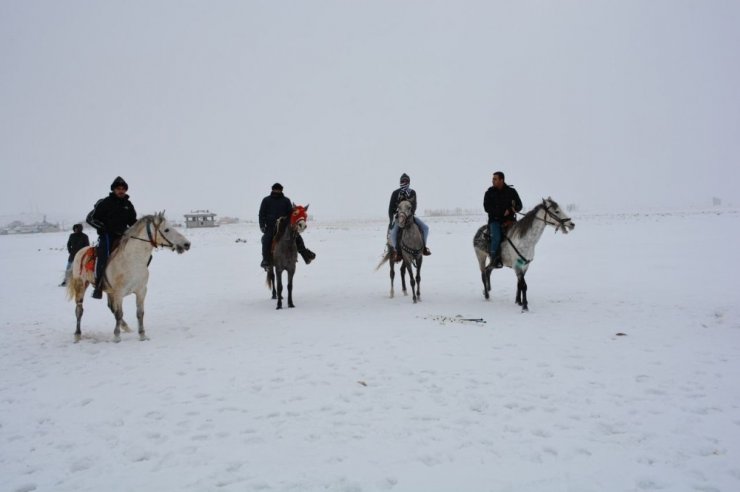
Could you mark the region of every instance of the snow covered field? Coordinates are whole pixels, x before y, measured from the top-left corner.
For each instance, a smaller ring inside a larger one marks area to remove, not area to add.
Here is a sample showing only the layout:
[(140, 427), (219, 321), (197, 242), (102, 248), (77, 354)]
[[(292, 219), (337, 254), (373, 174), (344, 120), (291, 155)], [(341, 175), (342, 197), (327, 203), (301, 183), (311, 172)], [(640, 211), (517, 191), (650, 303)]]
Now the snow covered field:
[[(295, 309), (275, 310), (259, 267), (259, 232), (254, 224), (235, 224), (211, 230), (182, 230), (194, 246), (183, 256), (161, 250), (153, 256), (145, 322), (150, 341), (140, 342), (136, 333), (123, 334), (121, 344), (112, 343), (113, 318), (103, 302), (86, 297), (82, 342), (73, 344), (74, 306), (59, 286), (66, 260), (66, 233), (0, 236), (0, 328), (0, 491), (383, 491), (740, 491), (740, 259), (740, 212), (728, 209), (713, 211), (587, 215), (574, 214), (575, 230), (566, 236), (546, 230), (528, 275), (530, 312), (523, 315), (514, 303), (515, 277), (510, 269), (493, 272), (492, 300), (485, 302), (471, 242), (482, 217), (428, 218), (432, 256), (424, 260), (421, 303), (400, 295), (390, 300), (388, 270), (373, 271), (383, 250), (385, 222), (309, 222), (305, 243), (319, 255), (314, 264), (298, 266), (294, 291)], [(132, 296), (123, 306), (129, 323), (136, 324)], [(455, 316), (485, 319), (485, 323), (456, 321)]]

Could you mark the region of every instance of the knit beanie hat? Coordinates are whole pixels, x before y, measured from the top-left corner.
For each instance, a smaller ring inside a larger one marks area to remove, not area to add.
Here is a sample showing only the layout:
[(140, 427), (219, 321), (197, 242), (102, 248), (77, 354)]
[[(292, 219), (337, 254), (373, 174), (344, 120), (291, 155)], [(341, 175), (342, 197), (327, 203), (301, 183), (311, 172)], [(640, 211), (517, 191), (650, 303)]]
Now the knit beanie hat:
[(124, 179), (122, 177), (118, 176), (114, 180), (110, 187), (111, 191), (120, 186), (124, 187), (127, 191), (128, 189), (128, 185)]

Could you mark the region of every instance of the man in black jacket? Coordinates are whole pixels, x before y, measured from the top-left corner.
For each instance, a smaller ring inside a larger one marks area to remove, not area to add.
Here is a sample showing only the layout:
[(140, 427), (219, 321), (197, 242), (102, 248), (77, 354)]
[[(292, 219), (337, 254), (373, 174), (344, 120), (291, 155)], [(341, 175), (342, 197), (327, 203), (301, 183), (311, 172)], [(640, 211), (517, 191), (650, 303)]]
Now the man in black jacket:
[(73, 231), (69, 236), (67, 244), (68, 256), (68, 260), (64, 279), (60, 286), (65, 286), (68, 278), (70, 277), (72, 265), (76, 254), (82, 248), (89, 246), (89, 239), (87, 235), (81, 231), (84, 229), (82, 224), (75, 224), (73, 227)]
[(108, 196), (97, 201), (93, 209), (88, 215), (86, 220), (98, 233), (97, 259), (96, 270), (96, 284), (92, 297), (98, 299), (102, 299), (102, 290), (104, 283), (105, 270), (110, 253), (117, 245), (126, 229), (136, 222), (136, 211), (127, 194), (128, 185), (119, 175), (111, 185), (111, 192)]
[[(262, 245), (262, 260), (260, 267), (267, 270), (271, 264), (271, 248), (277, 220), (281, 217), (288, 217), (292, 214), (293, 205), (291, 200), (283, 194), (283, 186), (279, 183), (272, 184), (271, 193), (262, 200), (258, 215), (260, 229), (263, 234), (261, 241)], [(313, 252), (306, 248), (303, 240), (301, 236), (297, 235), (296, 243), (297, 249), (307, 265), (317, 256)]]
[(502, 225), (516, 221), (516, 212), (522, 211), (522, 203), (517, 192), (513, 187), (506, 184), (504, 173), (499, 171), (493, 174), (492, 185), (486, 192), (484, 196), (484, 209), (488, 215), (491, 241), (490, 248), (491, 260), (495, 268), (502, 268), (502, 264), (500, 256), (500, 245), (503, 234)]

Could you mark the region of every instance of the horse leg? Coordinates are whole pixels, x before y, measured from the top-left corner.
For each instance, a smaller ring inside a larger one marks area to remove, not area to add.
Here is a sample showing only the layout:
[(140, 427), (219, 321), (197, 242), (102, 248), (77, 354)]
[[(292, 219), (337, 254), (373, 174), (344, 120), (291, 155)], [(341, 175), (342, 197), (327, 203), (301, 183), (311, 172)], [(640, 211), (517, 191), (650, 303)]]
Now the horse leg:
[(393, 258), (389, 261), (390, 269), (390, 282), (391, 286), (390, 291), (390, 298), (394, 298), (394, 279), (395, 275), (394, 262)]
[(111, 311), (115, 317), (116, 323), (114, 330), (114, 342), (120, 342), (120, 328), (122, 323), (123, 317), (122, 302), (122, 298), (114, 298), (113, 294), (108, 293), (108, 306)]
[(417, 298), (419, 301), (421, 300), (420, 295), (420, 286), (421, 280), (420, 271), (421, 269), (423, 256), (419, 256), (417, 264), (416, 273), (416, 292)]
[[(409, 280), (411, 287), (413, 302), (417, 304), (418, 297), (417, 299), (416, 285), (416, 281), (413, 272), (412, 268), (409, 264), (407, 268), (408, 269), (409, 275)], [(405, 261), (404, 259), (404, 263), (405, 265)]]
[(524, 272), (517, 274), (518, 279), (517, 286), (517, 290), (516, 303), (522, 306), (522, 311), (528, 311), (527, 292), (527, 285), (524, 276)]
[(277, 299), (276, 285), (275, 282), (275, 269), (271, 267), (270, 268), (268, 275), (271, 279), (272, 291), (272, 299), (275, 300)]
[(287, 287), (288, 293), (288, 306), (289, 308), (293, 308), (295, 307), (292, 299), (293, 279), (295, 271), (295, 268), (291, 268), (293, 269), (288, 269), (288, 283)]
[(83, 281), (75, 279), (70, 279), (75, 290), (75, 300), (76, 330), (74, 335), (75, 339), (75, 343), (79, 342), (81, 338), (81, 321), (84, 311), (83, 304), (85, 291), (86, 293), (87, 283)]
[(276, 309), (282, 309), (282, 300), (283, 298), (282, 293), (283, 289), (282, 280), (282, 270), (276, 269), (276, 273), (277, 293), (277, 305)]
[(400, 269), (401, 277), (402, 289), (404, 296), (408, 296), (405, 277), (407, 268), (405, 260), (403, 260)]
[(144, 303), (147, 291), (146, 285), (140, 291), (135, 293), (136, 297), (136, 313), (138, 325), (138, 332), (140, 340), (143, 341), (148, 340), (148, 338), (145, 334), (144, 321)]

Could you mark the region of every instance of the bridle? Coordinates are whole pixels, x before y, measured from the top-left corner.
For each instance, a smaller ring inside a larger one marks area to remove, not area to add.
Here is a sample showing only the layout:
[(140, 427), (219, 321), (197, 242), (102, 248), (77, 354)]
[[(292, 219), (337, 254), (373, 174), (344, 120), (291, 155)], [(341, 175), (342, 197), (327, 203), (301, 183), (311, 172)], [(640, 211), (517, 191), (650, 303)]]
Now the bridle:
[[(561, 229), (565, 230), (567, 222), (571, 221), (570, 217), (561, 218), (554, 214), (550, 209), (550, 207), (544, 199), (542, 205), (545, 212), (545, 217), (541, 218), (537, 216), (538, 219), (543, 221), (549, 225), (555, 226), (556, 232)], [(551, 218), (556, 222), (550, 222), (547, 218)]]
[[(160, 229), (161, 223), (154, 225), (154, 218), (149, 218), (146, 222), (146, 227), (147, 237), (146, 239), (134, 236), (129, 236), (130, 238), (150, 243), (154, 248), (161, 247), (168, 247), (174, 249), (174, 244), (164, 235)], [(158, 236), (163, 239), (164, 243), (158, 243)]]

